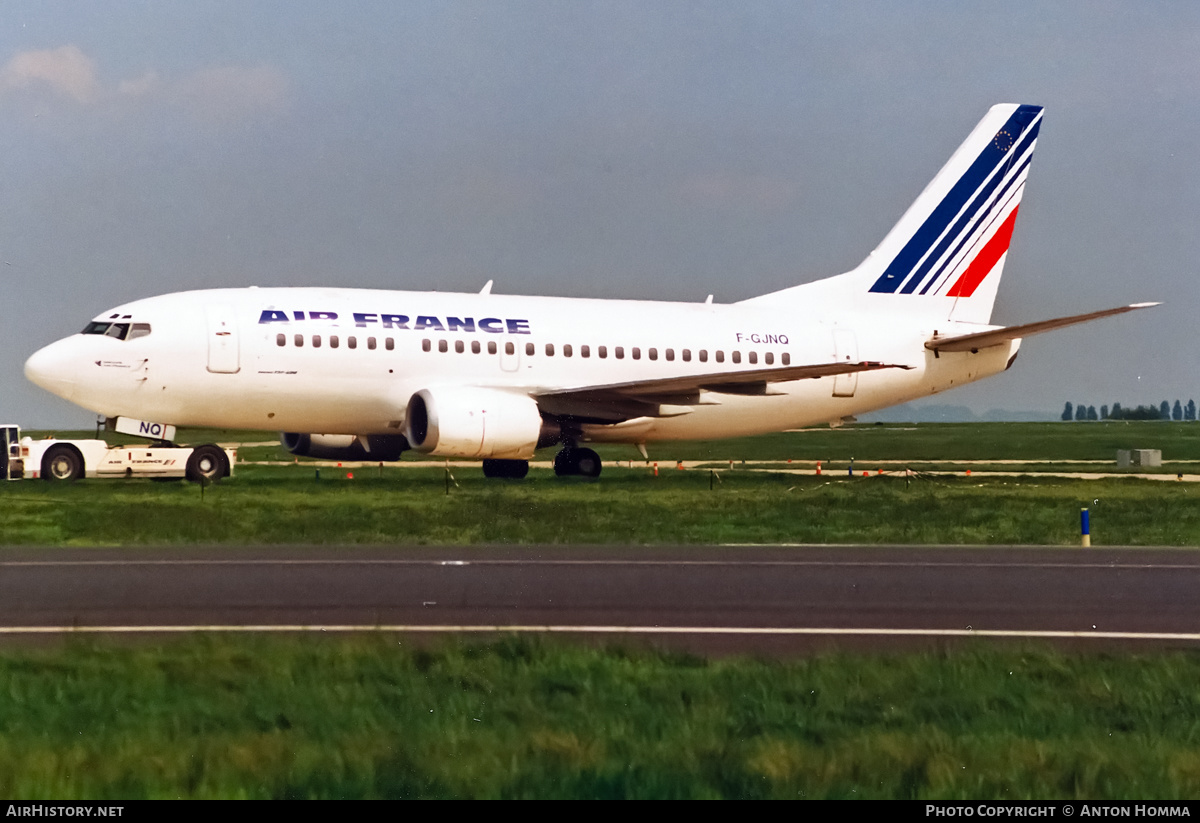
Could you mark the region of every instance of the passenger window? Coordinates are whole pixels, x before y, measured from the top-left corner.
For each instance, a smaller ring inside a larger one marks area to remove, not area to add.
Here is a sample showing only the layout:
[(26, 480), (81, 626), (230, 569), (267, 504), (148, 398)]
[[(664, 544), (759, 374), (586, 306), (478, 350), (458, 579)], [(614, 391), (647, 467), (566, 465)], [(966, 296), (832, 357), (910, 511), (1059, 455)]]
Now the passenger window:
[(600, 359), (607, 359), (607, 347), (602, 345), (598, 347), (598, 355)]
[(668, 348), (665, 353), (667, 361), (674, 361), (675, 357), (674, 349)]
[(534, 355), (536, 348), (533, 343), (526, 343), (525, 348), (525, 353), (528, 357)]
[(430, 352), (432, 347), (430, 339), (422, 339), (422, 352)]
[(563, 357), (571, 357), (573, 352), (571, 344), (565, 344), (563, 347)]
[(314, 348), (319, 348), (321, 345), (321, 335), (313, 335), (312, 340), (312, 344)]
[(487, 346), (489, 354), (494, 355), (497, 353), (497, 346), (495, 341), (489, 341)]
[(127, 340), (132, 340), (141, 337), (149, 336), (151, 332), (151, 328), (150, 324), (142, 323), (133, 323), (128, 334)]
[(772, 365), (774, 362), (774, 357), (773, 353), (769, 352), (764, 354), (765, 365)]
[(511, 342), (506, 342), (505, 347), (505, 352), (507, 355), (511, 355), (515, 354), (515, 344)]
[(639, 347), (633, 347), (631, 353), (632, 359), (636, 360), (640, 360), (641, 355), (641, 351)]
[(741, 364), (741, 355), (740, 351), (732, 351), (731, 356), (732, 362), (736, 364)]
[(387, 337), (389, 338), (385, 338), (385, 349), (390, 351), (394, 349), (394, 342), (393, 338)]
[(546, 356), (554, 356), (554, 344), (548, 342), (545, 346), (545, 352)]
[(782, 365), (786, 366), (790, 365), (790, 353), (783, 353), (781, 356)]
[(335, 348), (335, 349), (339, 347), (339, 338), (335, 335), (331, 335), (329, 340), (329, 344), (331, 348)]
[(286, 335), (281, 333), (277, 335), (276, 341), (278, 346), (285, 346), (286, 342)]
[(748, 355), (749, 363), (752, 364), (757, 364), (757, 352), (751, 351)]
[(688, 349), (683, 349), (681, 355), (682, 353), (682, 360), (685, 362), (690, 362), (692, 358), (692, 352)]
[(715, 352), (715, 359), (717, 363), (723, 363), (725, 359), (723, 350), (719, 350)]
[(581, 345), (580, 350), (581, 357), (586, 358), (590, 357), (590, 347), (587, 345)]
[(481, 354), (481, 346), (478, 340), (473, 340), (471, 344), (471, 350), (473, 354)]
[(356, 337), (350, 336), (347, 341), (348, 348), (352, 349), (356, 349), (357, 345)]
[(304, 339), (302, 334), (294, 334), (294, 345), (297, 347), (303, 347), (303, 343)]
[(372, 337), (368, 337), (367, 342), (367, 346), (369, 350), (376, 350), (376, 338)]
[(438, 342), (438, 351), (441, 353), (447, 353), (449, 348), (447, 339), (440, 339)]
[(698, 354), (699, 354), (699, 362), (708, 362), (708, 354), (707, 350), (700, 350)]
[(616, 359), (624, 359), (624, 347), (619, 346), (615, 348), (615, 355)]
[(460, 354), (465, 352), (465, 346), (464, 341), (460, 340), (455, 340), (455, 351)]
[(658, 359), (658, 353), (657, 349), (652, 347), (648, 351), (648, 355), (650, 360), (655, 361)]

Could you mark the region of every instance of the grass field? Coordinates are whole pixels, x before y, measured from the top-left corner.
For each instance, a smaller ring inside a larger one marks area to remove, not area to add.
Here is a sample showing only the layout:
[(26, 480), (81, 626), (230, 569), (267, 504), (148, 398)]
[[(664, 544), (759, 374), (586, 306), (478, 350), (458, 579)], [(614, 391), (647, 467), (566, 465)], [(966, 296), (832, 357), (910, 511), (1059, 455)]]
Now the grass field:
[(444, 469), (425, 468), (359, 469), (354, 480), (345, 479), (347, 471), (326, 468), (318, 481), (311, 466), (243, 467), (234, 479), (203, 490), (196, 485), (145, 480), (8, 484), (0, 501), (0, 544), (97, 545), (327, 543), (473, 544), (478, 543), (820, 543), (865, 542), (1077, 545), (1080, 507), (1090, 508), (1094, 545), (1200, 545), (1200, 486), (1123, 478), (1089, 481), (1037, 478), (922, 477), (908, 485), (902, 476), (822, 477), (736, 470), (722, 472), (662, 470), (657, 478), (645, 469), (608, 469), (600, 481), (555, 478), (548, 470), (533, 471), (525, 481), (489, 481), (474, 469), (456, 470), (448, 491)]
[[(239, 456), (279, 461), (279, 465), (242, 465), (231, 480), (204, 490), (190, 484), (129, 480), (86, 481), (78, 484), (10, 483), (0, 488), (0, 544), (96, 545), (198, 543), (627, 543), (900, 542), (1069, 545), (1078, 542), (1079, 508), (1090, 508), (1094, 544), (1200, 545), (1200, 510), (1196, 485), (1120, 479), (1078, 480), (1038, 476), (1037, 471), (1081, 466), (1057, 461), (1109, 461), (1087, 469), (1114, 469), (1116, 448), (1160, 448), (1170, 474), (1200, 459), (1200, 425), (1152, 423), (955, 424), (848, 426), (713, 443), (661, 444), (658, 476), (627, 447), (601, 447), (608, 465), (599, 481), (556, 477), (536, 468), (525, 481), (487, 481), (476, 467), (454, 467), (451, 483), (437, 461), (352, 469), (322, 468), (269, 445), (244, 449)], [(1013, 467), (1034, 470), (1024, 477), (966, 476), (963, 466), (988, 467), (988, 460), (1045, 460)], [(872, 460), (907, 460), (928, 473), (910, 483), (900, 475), (877, 476), (873, 469), (899, 470), (898, 464), (872, 464)], [(179, 440), (228, 442), (233, 432), (192, 432)], [(796, 474), (753, 471), (755, 461), (772, 460), (786, 470), (790, 458)], [(674, 469), (676, 460), (708, 460), (719, 471)], [(239, 433), (240, 442), (254, 442), (268, 433)], [(812, 471), (816, 460), (824, 461), (821, 477)], [(851, 457), (859, 474), (846, 476)]]
[(895, 656), (829, 654), (794, 661), (706, 660), (685, 655), (558, 645), (527, 638), (414, 650), (402, 637), (351, 638), (201, 638), (158, 646), (115, 647), (90, 641), (55, 650), (11, 651), (0, 657), (0, 795), (15, 799), (450, 797), (457, 798), (1032, 798), (1113, 799), (1190, 798), (1200, 793), (1200, 655), (1167, 653), (1137, 657), (1071, 656), (1042, 650), (986, 647)]
[(546, 470), (535, 471), (523, 482), (491, 482), (472, 470), (458, 470), (447, 494), (444, 470), (414, 468), (361, 470), (354, 481), (330, 468), (316, 481), (313, 468), (245, 468), (231, 481), (203, 490), (187, 483), (160, 483), (142, 480), (84, 482), (66, 486), (38, 482), (6, 487), (0, 515), (0, 541), (6, 545), (108, 546), (159, 543), (404, 543), (908, 542), (1067, 545), (1078, 542), (1080, 506), (1090, 508), (1095, 545), (1200, 546), (1200, 490), (1192, 483), (1116, 480), (1083, 481), (1026, 477), (990, 481), (963, 476), (918, 479), (907, 487), (904, 477), (815, 477), (733, 470), (715, 479), (706, 471), (663, 470), (657, 478), (644, 469), (613, 469), (598, 482), (559, 479)]

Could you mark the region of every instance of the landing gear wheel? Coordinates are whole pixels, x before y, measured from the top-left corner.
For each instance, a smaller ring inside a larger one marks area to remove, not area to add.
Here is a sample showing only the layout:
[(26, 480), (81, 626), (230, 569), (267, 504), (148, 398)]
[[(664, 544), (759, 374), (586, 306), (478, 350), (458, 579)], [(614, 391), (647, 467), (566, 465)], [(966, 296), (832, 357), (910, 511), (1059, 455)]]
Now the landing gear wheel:
[(527, 476), (530, 464), (525, 460), (491, 459), (485, 459), (482, 466), (485, 477), (492, 478), (500, 478), (521, 479)]
[(601, 461), (598, 454), (590, 449), (585, 448), (574, 450), (574, 455), (573, 459), (576, 467), (576, 474), (586, 477), (593, 478), (598, 477), (601, 472)]
[(555, 455), (553, 466), (556, 476), (568, 476), (576, 473), (573, 462), (573, 454), (574, 450), (569, 448), (564, 448)]
[(229, 475), (229, 467), (225, 452), (217, 446), (209, 444), (195, 448), (188, 459), (186, 467), (186, 476), (189, 481), (196, 482), (213, 483)]
[(563, 448), (554, 458), (554, 468), (556, 475), (561, 476), (577, 475), (593, 478), (598, 477), (601, 471), (601, 460), (596, 452), (587, 448)]
[(81, 455), (75, 448), (65, 445), (51, 446), (42, 459), (42, 478), (48, 481), (75, 481), (83, 477), (85, 472), (84, 461)]

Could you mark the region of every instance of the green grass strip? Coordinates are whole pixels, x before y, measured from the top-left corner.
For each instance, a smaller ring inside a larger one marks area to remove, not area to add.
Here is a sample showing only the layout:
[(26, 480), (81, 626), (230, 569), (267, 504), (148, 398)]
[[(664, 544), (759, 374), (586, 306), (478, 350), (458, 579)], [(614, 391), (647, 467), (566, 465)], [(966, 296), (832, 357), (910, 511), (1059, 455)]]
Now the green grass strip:
[(596, 649), (528, 638), (415, 646), (404, 637), (382, 635), (350, 638), (202, 637), (157, 645), (78, 640), (53, 649), (6, 650), (0, 656), (0, 794), (14, 799), (251, 798), (1041, 798), (1138, 799), (1195, 797), (1200, 791), (1200, 655), (1180, 653), (1074, 656), (1042, 649), (969, 644), (903, 656), (827, 654), (789, 661), (713, 659), (627, 648)]
[(448, 494), (442, 468), (364, 469), (351, 481), (344, 470), (324, 469), (319, 481), (310, 465), (243, 468), (234, 479), (204, 490), (193, 484), (111, 479), (60, 485), (33, 481), (0, 485), (0, 544), (92, 545), (334, 543), (476, 544), (481, 543), (889, 543), (1078, 545), (1080, 507), (1090, 508), (1093, 545), (1200, 545), (1200, 488), (1193, 484), (1130, 479), (1080, 480), (1028, 477), (993, 478), (950, 476), (919, 479), (908, 485), (902, 476), (859, 477), (774, 474), (726, 469), (715, 479), (708, 471), (661, 469), (658, 478), (645, 468), (607, 470), (599, 482), (556, 477), (539, 469), (523, 481), (489, 481), (473, 468), (456, 469)]

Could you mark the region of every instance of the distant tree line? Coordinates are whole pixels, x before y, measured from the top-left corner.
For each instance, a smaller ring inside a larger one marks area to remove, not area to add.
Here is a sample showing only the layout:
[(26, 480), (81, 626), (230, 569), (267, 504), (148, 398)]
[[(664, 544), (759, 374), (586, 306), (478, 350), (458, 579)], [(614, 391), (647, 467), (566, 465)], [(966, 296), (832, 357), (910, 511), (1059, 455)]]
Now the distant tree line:
[(1062, 421), (1111, 420), (1158, 420), (1195, 421), (1197, 408), (1195, 401), (1190, 399), (1185, 406), (1177, 399), (1172, 407), (1165, 399), (1158, 405), (1139, 405), (1135, 408), (1122, 407), (1120, 403), (1114, 403), (1111, 408), (1102, 404), (1098, 413), (1095, 406), (1066, 402), (1061, 417)]

